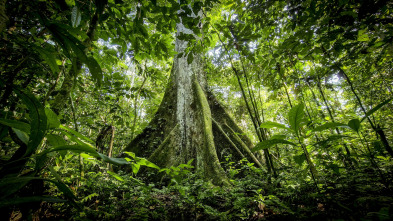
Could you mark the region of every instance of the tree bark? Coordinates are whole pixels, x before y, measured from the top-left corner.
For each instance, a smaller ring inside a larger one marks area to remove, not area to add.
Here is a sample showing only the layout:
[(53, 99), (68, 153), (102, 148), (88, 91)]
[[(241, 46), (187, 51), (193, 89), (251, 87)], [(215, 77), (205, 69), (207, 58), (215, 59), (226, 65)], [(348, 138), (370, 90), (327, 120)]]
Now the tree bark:
[(6, 14), (6, 10), (5, 3), (6, 5), (6, 0), (0, 0), (0, 35), (6, 27), (6, 23), (8, 22), (8, 18)]
[[(261, 167), (261, 164), (250, 150), (252, 144), (208, 89), (203, 62), (200, 54), (194, 54), (192, 62), (188, 62), (186, 50), (189, 42), (176, 38), (176, 51), (180, 54), (175, 56), (170, 81), (160, 106), (154, 118), (141, 134), (135, 137), (124, 151), (131, 151), (140, 156), (148, 157), (150, 161), (161, 167), (176, 166), (194, 159), (194, 165), (199, 174), (216, 185), (230, 185), (229, 181), (220, 163), (219, 159), (224, 157), (222, 153), (227, 149), (240, 160), (244, 156)], [(191, 30), (184, 27), (180, 21), (177, 26), (177, 37), (181, 34), (194, 34)], [(196, 19), (200, 19), (201, 13), (197, 16), (193, 12), (190, 16)]]

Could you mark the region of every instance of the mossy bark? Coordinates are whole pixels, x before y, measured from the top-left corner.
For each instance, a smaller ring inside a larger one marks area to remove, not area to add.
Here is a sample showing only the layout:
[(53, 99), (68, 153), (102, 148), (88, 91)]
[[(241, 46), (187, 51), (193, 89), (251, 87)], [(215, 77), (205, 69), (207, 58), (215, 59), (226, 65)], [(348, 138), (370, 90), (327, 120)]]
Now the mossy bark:
[[(136, 155), (144, 157), (161, 167), (165, 167), (176, 166), (183, 163), (187, 163), (190, 159), (194, 159), (194, 166), (199, 173), (203, 175), (206, 180), (210, 180), (217, 185), (228, 185), (229, 182), (220, 164), (220, 160), (223, 160), (225, 156), (224, 152), (232, 154), (235, 160), (239, 160), (245, 157), (259, 167), (263, 167), (261, 163), (251, 152), (252, 143), (249, 139), (220, 104), (213, 94), (208, 91), (206, 80), (200, 79), (205, 77), (204, 72), (201, 72), (199, 78), (195, 75), (190, 76), (192, 84), (191, 90), (187, 91), (192, 99), (183, 107), (178, 106), (178, 96), (184, 94), (178, 93), (178, 83), (177, 76), (180, 72), (176, 69), (178, 64), (175, 58), (175, 60), (170, 81), (160, 106), (153, 119), (145, 129), (131, 141), (124, 151), (130, 151), (136, 153)], [(193, 120), (187, 120), (179, 121), (179, 108), (185, 108), (187, 110), (182, 112), (186, 114)], [(195, 62), (199, 65), (203, 67), (201, 59), (195, 57)], [(182, 123), (191, 125), (180, 125)]]
[(0, 35), (6, 27), (6, 23), (8, 22), (8, 18), (6, 14), (6, 8), (5, 3), (6, 5), (6, 0), (0, 0)]
[[(186, 50), (188, 46), (188, 41), (176, 38), (176, 50), (178, 54), (174, 59), (170, 81), (161, 104), (155, 116), (149, 125), (137, 136), (130, 143), (124, 150), (133, 152), (137, 155), (144, 157), (161, 167), (177, 166), (192, 159), (196, 170), (206, 179), (217, 185), (229, 185), (229, 181), (219, 161), (224, 157), (223, 153), (226, 149), (237, 159), (247, 157), (251, 162), (255, 162), (257, 166), (262, 166), (250, 150), (252, 143), (210, 92), (209, 92), (202, 58), (200, 54), (192, 54)], [(177, 26), (177, 36), (184, 34), (193, 36), (198, 40), (202, 38), (182, 24), (181, 19)], [(195, 19), (196, 24), (200, 24), (202, 13), (194, 14), (189, 6), (191, 13), (186, 17)], [(189, 59), (191, 55), (193, 59)]]

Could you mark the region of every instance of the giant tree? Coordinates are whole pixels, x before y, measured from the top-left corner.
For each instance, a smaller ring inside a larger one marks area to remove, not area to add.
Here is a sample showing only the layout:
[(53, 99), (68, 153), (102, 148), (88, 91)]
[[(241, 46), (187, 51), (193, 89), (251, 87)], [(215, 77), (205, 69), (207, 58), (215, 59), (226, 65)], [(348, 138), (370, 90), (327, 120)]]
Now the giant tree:
[(203, 3), (197, 1), (187, 2), (182, 0), (179, 5), (177, 31), (175, 43), (177, 55), (175, 54), (170, 80), (162, 102), (154, 118), (146, 128), (126, 147), (124, 151), (132, 151), (141, 156), (149, 156), (149, 160), (162, 167), (175, 166), (193, 159), (197, 170), (202, 176), (216, 184), (229, 184), (224, 172), (219, 162), (219, 154), (222, 149), (229, 148), (233, 154), (239, 158), (246, 157), (261, 167), (260, 161), (250, 152), (251, 142), (224, 109), (208, 88), (202, 55), (197, 44), (201, 44), (203, 36)]

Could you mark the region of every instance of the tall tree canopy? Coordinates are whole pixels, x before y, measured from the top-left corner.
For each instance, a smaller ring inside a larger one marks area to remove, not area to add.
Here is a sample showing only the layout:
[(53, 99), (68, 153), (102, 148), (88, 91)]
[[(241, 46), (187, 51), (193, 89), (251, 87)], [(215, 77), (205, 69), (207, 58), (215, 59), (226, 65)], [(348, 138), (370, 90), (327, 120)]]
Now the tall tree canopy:
[[(143, 181), (178, 187), (179, 193), (197, 206), (196, 199), (191, 200), (180, 183), (196, 179), (224, 188), (244, 187), (256, 193), (259, 215), (246, 215), (249, 220), (269, 212), (264, 206), (275, 200), (266, 201), (261, 191), (271, 185), (275, 196), (279, 187), (290, 193), (295, 187), (308, 188), (326, 198), (330, 190), (352, 185), (361, 173), (363, 185), (372, 181), (378, 191), (391, 193), (393, 147), (393, 88), (393, 2), (384, 0), (186, 0), (0, 0), (0, 193), (0, 209), (11, 216), (18, 210), (23, 217), (36, 211), (36, 207), (28, 207), (26, 202), (67, 202), (70, 208), (83, 210), (82, 202), (93, 202), (94, 188), (84, 190), (83, 185), (106, 176), (131, 188), (143, 188), (152, 191)], [(391, 210), (393, 200), (388, 199), (378, 207), (379, 214)], [(340, 210), (356, 210), (352, 205), (339, 203)], [(253, 179), (260, 180), (252, 187), (243, 185)], [(48, 189), (61, 193), (59, 198), (54, 194), (43, 194)], [(326, 202), (318, 204), (319, 212), (324, 212)], [(292, 212), (283, 202), (276, 207)], [(280, 198), (289, 205), (291, 201), (287, 195)], [(362, 216), (358, 216), (337, 218), (357, 219)], [(367, 191), (356, 190), (360, 196)]]

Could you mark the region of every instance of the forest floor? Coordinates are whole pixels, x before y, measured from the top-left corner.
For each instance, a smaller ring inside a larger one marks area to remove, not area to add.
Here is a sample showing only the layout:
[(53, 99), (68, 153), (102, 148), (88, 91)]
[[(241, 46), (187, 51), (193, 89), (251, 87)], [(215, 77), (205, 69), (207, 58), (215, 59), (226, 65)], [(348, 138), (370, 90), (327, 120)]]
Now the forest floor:
[[(392, 175), (386, 167), (384, 179), (378, 176), (378, 171), (368, 168), (340, 171), (340, 173), (326, 173), (320, 178), (318, 187), (306, 177), (307, 170), (299, 171), (291, 174), (283, 172), (276, 178), (270, 177), (262, 170), (255, 167), (251, 164), (244, 161), (237, 163), (230, 162), (224, 165), (233, 185), (229, 187), (219, 187), (199, 179), (197, 175), (185, 170), (179, 170), (179, 173), (171, 174), (158, 182), (149, 182), (144, 179), (136, 179), (120, 171), (116, 174), (103, 172), (90, 172), (86, 174), (82, 185), (78, 187), (69, 186), (76, 192), (79, 199), (77, 206), (64, 203), (41, 203), (30, 218), (34, 220), (393, 220), (393, 196), (391, 186)], [(20, 211), (14, 211), (11, 220), (23, 220)], [(54, 195), (55, 188), (48, 186), (47, 195)], [(152, 172), (149, 177), (157, 177), (157, 173)]]

